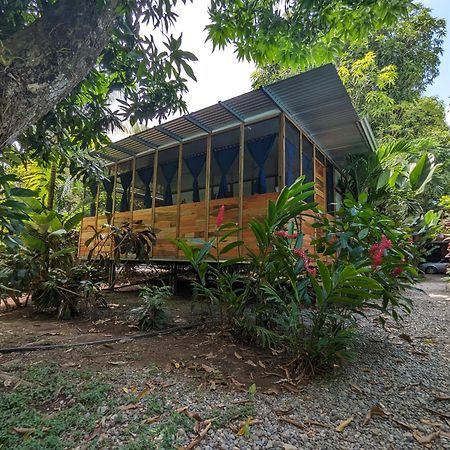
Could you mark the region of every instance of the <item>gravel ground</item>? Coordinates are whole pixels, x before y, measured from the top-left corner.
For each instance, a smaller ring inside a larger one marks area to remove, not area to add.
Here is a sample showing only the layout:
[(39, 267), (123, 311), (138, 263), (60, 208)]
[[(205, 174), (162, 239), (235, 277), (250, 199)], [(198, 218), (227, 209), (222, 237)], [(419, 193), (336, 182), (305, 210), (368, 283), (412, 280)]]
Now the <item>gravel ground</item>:
[[(197, 412), (202, 420), (213, 419), (212, 426), (197, 447), (205, 450), (286, 449), (412, 449), (421, 448), (450, 449), (449, 363), (450, 293), (439, 277), (430, 277), (419, 286), (424, 292), (413, 292), (415, 310), (401, 328), (390, 323), (387, 333), (369, 321), (363, 327), (359, 344), (359, 358), (357, 362), (325, 377), (319, 377), (302, 386), (297, 394), (265, 395), (257, 392), (253, 401), (245, 403), (247, 393), (235, 393), (192, 386), (178, 377), (172, 379), (166, 375), (160, 381), (177, 383), (164, 390), (165, 407), (173, 410), (186, 406), (189, 412)], [(106, 425), (108, 441), (119, 448), (130, 440), (122, 432), (122, 427), (126, 428), (129, 417), (120, 427)], [(177, 442), (185, 446), (196, 436), (191, 427), (181, 427), (177, 432)], [(345, 420), (350, 423), (342, 425), (342, 431), (335, 430)], [(242, 428), (246, 416), (250, 426)], [(207, 423), (198, 422), (203, 430)], [(241, 432), (247, 431), (241, 437), (238, 432), (241, 427)], [(372, 417), (366, 418), (371, 409)], [(161, 375), (153, 375), (157, 381)], [(286, 422), (286, 418), (296, 424)]]
[[(195, 344), (195, 335), (191, 336), (191, 345), (200, 352), (217, 352), (203, 364), (194, 354), (179, 354), (177, 358), (186, 357), (186, 366), (178, 367), (172, 360), (171, 369), (156, 368), (149, 357), (148, 363), (139, 367), (131, 359), (125, 362), (122, 353), (113, 360), (110, 356), (100, 364), (94, 353), (91, 380), (79, 378), (80, 383), (88, 383), (90, 391), (97, 389), (98, 397), (91, 397), (93, 407), (78, 406), (76, 419), (82, 434), (75, 438), (68, 426), (62, 423), (61, 443), (50, 448), (66, 448), (69, 437), (76, 443), (75, 449), (176, 450), (228, 450), (363, 449), (392, 450), (430, 448), (450, 450), (450, 371), (449, 366), (450, 290), (440, 277), (430, 276), (419, 286), (423, 291), (410, 291), (415, 307), (411, 316), (400, 326), (389, 321), (386, 332), (373, 320), (362, 322), (357, 361), (324, 376), (315, 377), (291, 392), (262, 385), (264, 378), (258, 378), (255, 395), (250, 395), (247, 389), (253, 383), (251, 370), (244, 386), (234, 379), (231, 386), (221, 387), (224, 374), (216, 368), (231, 364), (230, 356), (204, 342)], [(3, 369), (14, 375), (14, 364), (21, 367), (20, 378), (28, 369), (53, 362), (66, 370), (75, 366), (89, 369), (83, 350), (36, 352), (4, 359)], [(55, 387), (54, 400), (42, 407), (47, 417), (74, 406), (81, 397), (74, 397)], [(39, 439), (38, 432), (44, 434), (43, 422), (35, 421), (38, 431), (29, 431), (35, 440), (29, 441), (26, 429), (15, 429), (15, 433), (25, 433), (20, 449), (49, 448), (35, 445)], [(139, 361), (143, 356), (133, 354), (134, 345), (144, 346), (143, 342), (123, 345), (128, 354)], [(107, 383), (109, 395), (102, 394), (102, 383)], [(158, 346), (158, 340), (149, 340), (145, 345)], [(5, 389), (14, 389), (13, 384), (5, 382)], [(31, 426), (18, 420), (20, 427)], [(0, 445), (1, 449), (2, 426), (0, 422)], [(186, 337), (179, 336), (180, 342), (186, 342)], [(239, 364), (246, 360), (239, 355)], [(67, 378), (70, 372), (60, 372)]]

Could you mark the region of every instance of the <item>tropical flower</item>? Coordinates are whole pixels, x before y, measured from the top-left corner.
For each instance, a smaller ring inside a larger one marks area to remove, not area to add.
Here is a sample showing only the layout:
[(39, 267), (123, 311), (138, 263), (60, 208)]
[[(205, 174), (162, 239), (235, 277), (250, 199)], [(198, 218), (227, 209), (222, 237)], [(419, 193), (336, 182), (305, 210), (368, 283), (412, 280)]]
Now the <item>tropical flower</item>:
[(385, 235), (382, 235), (380, 243), (375, 243), (370, 247), (368, 252), (372, 259), (372, 267), (374, 268), (378, 267), (382, 264), (382, 260), (385, 250), (392, 248), (392, 241), (388, 239)]
[(289, 236), (290, 235), (286, 232), (288, 231), (283, 230), (279, 230), (279, 231), (274, 232), (275, 236), (288, 238)]
[(403, 268), (399, 266), (395, 267), (392, 271), (392, 275), (395, 277), (398, 277), (403, 272)]
[(225, 212), (225, 206), (223, 205), (221, 205), (218, 212), (216, 219), (216, 227), (218, 228), (223, 224)]
[(316, 269), (312, 267), (311, 266), (311, 259), (302, 248), (298, 248), (293, 250), (293, 253), (302, 259), (303, 259), (304, 263), (304, 267), (308, 274), (314, 277), (317, 275)]

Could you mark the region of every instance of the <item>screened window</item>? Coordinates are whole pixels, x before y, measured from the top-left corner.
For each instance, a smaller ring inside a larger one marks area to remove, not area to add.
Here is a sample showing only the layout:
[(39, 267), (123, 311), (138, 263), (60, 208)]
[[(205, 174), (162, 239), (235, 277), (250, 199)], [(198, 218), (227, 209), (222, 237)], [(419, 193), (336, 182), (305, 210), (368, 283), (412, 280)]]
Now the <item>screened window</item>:
[(136, 168), (134, 192), (134, 202), (133, 209), (136, 210), (151, 208), (152, 207), (153, 187), (153, 178), (155, 154), (153, 153), (136, 159)]
[(244, 196), (248, 196), (258, 194), (263, 194), (269, 192), (276, 192), (279, 190), (278, 181), (278, 142), (279, 118), (275, 118), (253, 124), (245, 127), (244, 166)]
[(181, 190), (181, 204), (205, 201), (206, 177), (206, 150), (207, 146), (206, 139), (202, 139), (196, 141), (187, 143), (183, 145), (183, 150), (182, 154), (183, 158), (182, 167)]
[(169, 149), (163, 150), (158, 153), (157, 189), (156, 198), (156, 207), (163, 206), (170, 206), (176, 204), (177, 196), (177, 178), (179, 154), (179, 147), (174, 147)]
[(100, 181), (98, 186), (99, 192), (98, 215), (108, 214), (112, 214), (113, 210), (114, 185), (115, 181), (115, 167), (111, 165), (108, 169), (104, 179)]
[[(305, 182), (314, 182), (314, 149), (313, 145), (309, 139), (302, 135), (302, 174), (305, 178)], [(314, 200), (311, 196), (310, 198), (306, 199), (307, 202), (311, 202)]]
[(236, 129), (215, 135), (212, 138), (211, 178), (211, 199), (218, 199), (232, 197), (237, 197), (239, 194), (239, 153), (240, 129)]
[(335, 170), (333, 164), (328, 160), (326, 160), (326, 198), (327, 212), (333, 214), (334, 214), (335, 210), (335, 187), (334, 172)]
[(130, 210), (131, 187), (132, 183), (132, 162), (130, 161), (119, 163), (118, 168), (115, 197), (115, 212), (125, 212)]
[(290, 121), (286, 120), (285, 139), (285, 180), (286, 186), (292, 185), (296, 179), (300, 176), (300, 134), (297, 129)]

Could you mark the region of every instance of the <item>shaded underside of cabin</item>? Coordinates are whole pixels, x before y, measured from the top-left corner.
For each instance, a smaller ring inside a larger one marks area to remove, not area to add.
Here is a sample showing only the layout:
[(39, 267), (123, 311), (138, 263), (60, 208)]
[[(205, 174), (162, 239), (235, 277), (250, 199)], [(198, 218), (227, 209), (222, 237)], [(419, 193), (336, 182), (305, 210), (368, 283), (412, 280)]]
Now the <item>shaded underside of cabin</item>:
[[(247, 226), (249, 219), (265, 216), (268, 199), (276, 199), (283, 186), (290, 185), (301, 174), (308, 181), (315, 181), (314, 199), (324, 213), (333, 213), (341, 200), (341, 193), (338, 186), (339, 172), (348, 155), (365, 153), (373, 149), (375, 144), (368, 123), (358, 117), (334, 67), (326, 65), (184, 116), (113, 143), (98, 154), (106, 163), (106, 177), (101, 183), (87, 187), (85, 216), (82, 222), (79, 245), (79, 257), (86, 257), (95, 243), (85, 244), (97, 232), (108, 228), (106, 224), (117, 226), (129, 222), (134, 232), (151, 228), (158, 238), (151, 252), (154, 260), (176, 261), (183, 258), (171, 239), (208, 239), (214, 236), (216, 215), (221, 205), (225, 205), (225, 222), (236, 222), (242, 230), (235, 236), (230, 236), (229, 241), (242, 238), (248, 248), (255, 249), (256, 245)], [(314, 236), (314, 230), (306, 220), (303, 224), (307, 247)], [(107, 256), (112, 252), (111, 244), (101, 246), (102, 255)], [(238, 250), (234, 249), (226, 256), (235, 257)], [(136, 255), (124, 255), (130, 260)]]

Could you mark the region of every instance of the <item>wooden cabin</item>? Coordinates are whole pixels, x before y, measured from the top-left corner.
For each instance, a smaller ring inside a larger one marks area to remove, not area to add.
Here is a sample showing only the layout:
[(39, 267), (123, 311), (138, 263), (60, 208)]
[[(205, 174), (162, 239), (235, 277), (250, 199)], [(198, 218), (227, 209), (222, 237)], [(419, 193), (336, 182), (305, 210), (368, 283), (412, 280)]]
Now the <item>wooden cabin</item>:
[[(79, 257), (86, 257), (90, 248), (84, 243), (107, 223), (115, 225), (129, 222), (135, 231), (149, 227), (156, 233), (157, 239), (152, 255), (153, 261), (175, 261), (183, 258), (171, 239), (210, 239), (215, 231), (215, 218), (221, 205), (225, 205), (225, 221), (237, 223), (242, 229), (240, 236), (249, 248), (256, 248), (247, 224), (251, 218), (265, 216), (268, 199), (275, 199), (283, 186), (290, 185), (301, 173), (309, 181), (315, 181), (315, 200), (324, 212), (332, 214), (341, 202), (341, 194), (337, 186), (341, 168), (349, 154), (361, 154), (371, 151), (375, 145), (373, 135), (366, 120), (359, 118), (341, 81), (334, 66), (330, 64), (218, 103), (110, 144), (98, 154), (105, 162), (107, 178), (97, 185), (89, 187), (79, 241)], [(306, 223), (304, 229), (306, 246), (314, 236), (314, 229)], [(103, 247), (102, 253), (108, 254), (110, 247)], [(230, 252), (230, 257), (236, 256), (236, 249)]]

